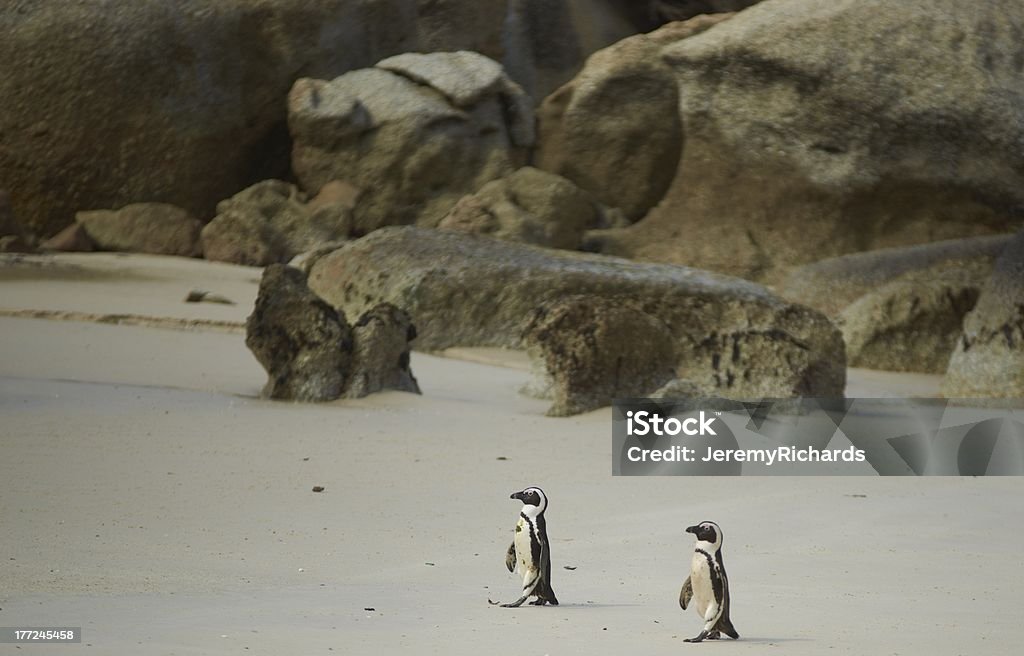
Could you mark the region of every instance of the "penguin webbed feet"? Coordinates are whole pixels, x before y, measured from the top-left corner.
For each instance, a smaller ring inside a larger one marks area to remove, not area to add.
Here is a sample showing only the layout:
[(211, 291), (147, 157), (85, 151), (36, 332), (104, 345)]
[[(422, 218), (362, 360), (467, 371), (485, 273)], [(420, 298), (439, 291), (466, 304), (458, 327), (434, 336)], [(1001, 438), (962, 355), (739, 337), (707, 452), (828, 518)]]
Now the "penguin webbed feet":
[(697, 637), (684, 639), (684, 642), (693, 643), (698, 643), (704, 640), (709, 637), (709, 632), (705, 630), (701, 632)]
[(500, 604), (501, 607), (506, 608), (517, 608), (521, 606), (525, 602), (528, 597), (524, 596), (514, 602), (508, 603)]

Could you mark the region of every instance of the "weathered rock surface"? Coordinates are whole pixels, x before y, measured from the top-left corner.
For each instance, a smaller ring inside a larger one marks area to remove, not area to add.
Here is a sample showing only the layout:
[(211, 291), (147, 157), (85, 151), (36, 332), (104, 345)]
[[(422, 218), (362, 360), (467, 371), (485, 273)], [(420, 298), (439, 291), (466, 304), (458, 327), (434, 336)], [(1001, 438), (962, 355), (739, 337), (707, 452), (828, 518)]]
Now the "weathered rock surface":
[(661, 21), (683, 21), (702, 14), (711, 14), (725, 12), (735, 12), (756, 4), (762, 0), (650, 0), (651, 10)]
[(781, 295), (788, 300), (815, 308), (831, 317), (837, 317), (848, 306), (859, 298), (890, 283), (920, 283), (923, 288), (934, 282), (971, 286), (979, 289), (990, 276), (994, 263), (1014, 235), (1008, 234), (957, 240), (950, 240), (909, 247), (881, 249), (826, 259), (795, 269), (789, 274), (781, 288)]
[(306, 204), (306, 196), (293, 185), (279, 180), (265, 180), (218, 204), (216, 217), (202, 229), (203, 250), (207, 259), (256, 266), (286, 262), (298, 254), (315, 248), (320, 244), (336, 241), (348, 237), (352, 222), (352, 210), (343, 202), (321, 200), (318, 205)]
[(686, 137), (676, 177), (662, 203), (638, 224), (605, 239), (604, 251), (645, 259), (676, 262), (771, 282), (778, 280), (788, 267), (848, 252), (1012, 231), (1020, 226), (1013, 213), (1024, 204), (1024, 151), (1019, 146), (1024, 140), (1024, 4), (1011, 0), (972, 3), (950, 0), (891, 2), (880, 0), (821, 2), (815, 0), (772, 0), (751, 7), (712, 29), (664, 49), (665, 56), (677, 75)]
[(679, 99), (676, 75), (660, 54), (664, 47), (705, 30), (730, 16), (705, 16), (683, 23), (672, 23), (654, 32), (630, 37), (593, 54), (578, 75), (545, 99), (538, 111), (539, 138), (535, 161), (537, 167), (563, 176), (595, 195), (603, 204), (620, 208), (629, 219), (637, 220), (659, 202), (673, 181), (683, 143), (682, 122), (678, 111)]
[(954, 398), (1024, 398), (1024, 233), (1020, 233), (1007, 246), (997, 261), (976, 305), (964, 320), (963, 333), (950, 360), (948, 369), (942, 385), (943, 395)]
[(944, 373), (961, 332), (964, 317), (976, 305), (981, 286), (968, 276), (960, 277), (949, 275), (937, 280), (900, 280), (886, 284), (866, 294), (840, 312), (838, 323), (846, 344), (847, 359), (850, 366), (903, 372)]
[(524, 167), (500, 179), (486, 183), (477, 193), (461, 198), (440, 223), (439, 228), (486, 235), (502, 239), (561, 249), (577, 249), (586, 231), (597, 226), (604, 219), (601, 209), (592, 197), (564, 178), (532, 167)]
[(372, 308), (362, 315), (353, 327), (354, 350), (353, 355), (353, 367), (345, 386), (345, 396), (353, 398), (365, 396), (386, 389), (403, 391), (420, 394), (420, 389), (410, 367), (410, 343), (416, 336), (416, 330), (406, 312), (388, 303), (382, 303)]
[(22, 228), (15, 219), (10, 203), (9, 193), (0, 188), (0, 252), (26, 252), (31, 250), (27, 241), (26, 236)]
[(305, 189), (315, 192), (331, 180), (343, 179), (363, 190), (353, 218), (355, 233), (365, 234), (385, 225), (417, 223), (434, 227), (460, 197), (515, 169), (533, 140), (533, 110), (520, 89), (505, 76), (496, 63), (474, 52), (404, 54), (378, 63), (377, 67), (353, 71), (331, 81), (300, 79), (293, 87), (288, 99), (289, 125), (294, 141), (292, 160), (294, 172)]
[(454, 346), (493, 346), (520, 347), (523, 328), (537, 305), (572, 294), (627, 299), (669, 326), (674, 339), (677, 377), (687, 378), (733, 396), (841, 395), (845, 384), (845, 350), (839, 332), (818, 312), (784, 302), (759, 285), (685, 267), (639, 263), (596, 255), (557, 251), (448, 231), (401, 227), (381, 229), (320, 259), (310, 271), (309, 286), (322, 298), (351, 315), (358, 315), (379, 302), (389, 302), (408, 311), (418, 330), (418, 347), (438, 350)]
[(81, 224), (76, 222), (70, 225), (53, 236), (40, 244), (40, 250), (45, 251), (80, 252), (89, 252), (95, 250), (95, 245)]
[(535, 365), (549, 385), (548, 395), (555, 401), (547, 414), (553, 416), (572, 415), (609, 405), (617, 398), (646, 396), (674, 378), (676, 365), (673, 333), (665, 323), (631, 304), (629, 300), (586, 296), (568, 296), (545, 303), (535, 309), (524, 330), (523, 341)]
[(264, 270), (254, 311), (247, 320), (246, 344), (268, 373), (268, 381), (263, 391), (264, 396), (275, 399), (314, 402), (332, 400), (341, 397), (356, 398), (386, 389), (391, 389), (420, 393), (410, 368), (409, 343), (416, 334), (407, 314), (392, 305), (383, 304), (373, 307), (351, 327), (344, 316), (309, 290), (302, 271), (274, 263)]
[(313, 402), (340, 398), (352, 359), (352, 331), (344, 316), (309, 290), (301, 271), (279, 265), (271, 265), (264, 270), (255, 307), (246, 324), (246, 345), (268, 373), (268, 381), (262, 393), (266, 398)]
[(78, 212), (75, 218), (98, 250), (120, 251), (193, 257), (201, 255), (200, 234), (203, 225), (185, 209), (163, 203), (135, 203), (116, 210), (99, 210)]
[(622, 9), (633, 0), (530, 0), (525, 8), (520, 0), (179, 0), (174, 3), (151, 1), (119, 2), (114, 12), (108, 4), (91, 2), (5, 2), (0, 20), (0, 57), (6, 64), (0, 80), (0, 133), (5, 141), (0, 153), (0, 179), (14, 191), (15, 214), (30, 231), (46, 238), (71, 223), (75, 211), (85, 207), (118, 207), (137, 201), (168, 201), (206, 220), (218, 201), (259, 180), (287, 176), (289, 144), (283, 99), (298, 76), (330, 79), (402, 52), (472, 50), (511, 64), (538, 99), (573, 75), (588, 54), (640, 29)]

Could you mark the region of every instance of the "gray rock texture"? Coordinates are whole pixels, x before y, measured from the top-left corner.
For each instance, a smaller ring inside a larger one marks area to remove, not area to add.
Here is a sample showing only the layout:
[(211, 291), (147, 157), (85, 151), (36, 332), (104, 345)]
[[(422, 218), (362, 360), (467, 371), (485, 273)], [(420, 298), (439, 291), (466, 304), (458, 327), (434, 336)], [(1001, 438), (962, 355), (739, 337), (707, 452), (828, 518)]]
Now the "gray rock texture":
[(203, 225), (186, 210), (172, 205), (161, 203), (135, 203), (116, 210), (99, 210), (79, 212), (75, 218), (98, 250), (120, 251), (193, 257), (201, 255), (200, 234)]
[(365, 234), (385, 225), (419, 223), (433, 228), (463, 195), (477, 191), (483, 184), (511, 172), (525, 157), (525, 147), (532, 144), (533, 113), (521, 90), (507, 78), (496, 63), (474, 52), (405, 54), (379, 63), (376, 67), (354, 71), (330, 81), (301, 78), (293, 87), (288, 98), (289, 127), (294, 141), (292, 160), (294, 172), (305, 189), (316, 192), (329, 181), (343, 179), (363, 190), (353, 216), (355, 233)]
[(577, 249), (586, 231), (597, 226), (603, 220), (603, 213), (595, 199), (564, 178), (532, 167), (524, 167), (504, 177), (486, 184), (477, 193), (461, 198), (439, 224), (440, 228), (485, 235), (508, 240), (561, 249)]
[(268, 373), (268, 380), (263, 391), (263, 396), (274, 399), (312, 402), (332, 400), (340, 397), (352, 362), (352, 331), (344, 316), (309, 290), (301, 271), (280, 265), (270, 265), (264, 270), (255, 306), (246, 323), (246, 345)]
[(963, 333), (950, 360), (941, 391), (948, 397), (975, 398), (1005, 398), (1024, 399), (1024, 233), (1020, 233), (1010, 243), (997, 261), (976, 305), (964, 320)]
[(661, 200), (673, 181), (683, 143), (682, 121), (678, 113), (679, 97), (676, 76), (672, 68), (660, 57), (663, 47), (708, 29), (732, 14), (705, 16), (683, 23), (672, 23), (654, 32), (630, 37), (591, 55), (580, 73), (545, 99), (538, 110), (539, 140), (534, 160), (537, 167), (563, 176), (595, 195), (603, 204), (620, 208), (631, 220), (639, 219)]
[(255, 307), (246, 324), (246, 344), (269, 375), (263, 396), (275, 399), (311, 402), (328, 401), (342, 397), (357, 398), (387, 389), (421, 393), (410, 367), (409, 343), (415, 336), (415, 329), (405, 312), (388, 304), (377, 305), (362, 315), (352, 327), (344, 316), (309, 290), (303, 272), (275, 263), (264, 270)]
[(256, 266), (286, 262), (298, 254), (314, 249), (321, 244), (347, 238), (352, 226), (352, 211), (345, 202), (322, 200), (316, 205), (306, 203), (306, 196), (292, 184), (277, 180), (266, 180), (256, 184), (219, 203), (216, 217), (202, 229), (202, 243), (206, 259)]
[(679, 83), (684, 144), (676, 176), (663, 201), (640, 222), (605, 239), (605, 252), (658, 261), (676, 262), (769, 282), (777, 282), (789, 267), (844, 253), (1017, 230), (1024, 201), (1024, 148), (1024, 4), (1016, 1), (911, 0), (903, 3), (884, 0), (773, 0), (752, 6), (713, 28), (662, 50)]
[(809, 395), (842, 395), (845, 382), (845, 356), (841, 335), (824, 316), (813, 310), (784, 302), (757, 284), (684, 267), (639, 263), (603, 256), (552, 250), (454, 232), (408, 227), (383, 228), (318, 260), (310, 272), (309, 285), (318, 295), (350, 315), (358, 315), (382, 301), (406, 309), (418, 329), (418, 348), (441, 349), (456, 346), (489, 346), (522, 347), (522, 330), (539, 305), (571, 294), (627, 299), (670, 327), (675, 344), (677, 377), (691, 379), (737, 397)]
[(140, 201), (168, 202), (182, 207), (206, 221), (217, 202), (259, 180), (287, 176), (289, 146), (284, 99), (297, 77), (329, 79), (399, 53), (472, 50), (509, 64), (535, 97), (542, 97), (573, 75), (588, 54), (641, 29), (631, 18), (627, 0), (332, 0), (140, 0), (115, 2), (40, 2), (8, 0), (0, 4), (0, 59), (6, 63), (0, 79), (0, 129), (5, 145), (0, 151), (0, 178), (9, 188), (17, 217), (29, 231), (46, 238), (71, 223), (75, 212), (84, 208), (117, 207)]
[(524, 329), (523, 340), (536, 369), (547, 384), (547, 394), (554, 402), (548, 412), (549, 416), (567, 416), (610, 405), (614, 399), (646, 396), (674, 378), (677, 359), (674, 352), (675, 339), (670, 328), (659, 319), (647, 314), (624, 298), (605, 298), (598, 296), (567, 296), (545, 303), (534, 310)]
[(956, 240), (948, 240), (917, 246), (881, 249), (826, 259), (794, 269), (786, 278), (780, 290), (781, 295), (788, 300), (815, 308), (831, 317), (837, 317), (849, 305), (864, 295), (892, 282), (920, 282), (924, 284), (936, 281), (962, 282), (980, 288), (989, 277), (994, 263), (1014, 235), (1007, 234)]

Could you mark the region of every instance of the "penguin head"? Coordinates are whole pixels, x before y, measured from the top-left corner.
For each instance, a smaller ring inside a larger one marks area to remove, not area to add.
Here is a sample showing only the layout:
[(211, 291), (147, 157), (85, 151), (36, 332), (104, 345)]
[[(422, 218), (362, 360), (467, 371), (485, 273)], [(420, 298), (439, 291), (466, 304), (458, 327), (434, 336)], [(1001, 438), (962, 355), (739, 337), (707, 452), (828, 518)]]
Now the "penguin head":
[(523, 490), (510, 495), (510, 499), (517, 499), (523, 502), (523, 512), (533, 516), (540, 514), (546, 509), (547, 503), (547, 498), (543, 491), (537, 487), (528, 487)]
[(699, 542), (705, 542), (717, 549), (721, 546), (723, 536), (720, 528), (715, 522), (706, 521), (693, 526), (686, 527), (686, 532), (694, 534)]

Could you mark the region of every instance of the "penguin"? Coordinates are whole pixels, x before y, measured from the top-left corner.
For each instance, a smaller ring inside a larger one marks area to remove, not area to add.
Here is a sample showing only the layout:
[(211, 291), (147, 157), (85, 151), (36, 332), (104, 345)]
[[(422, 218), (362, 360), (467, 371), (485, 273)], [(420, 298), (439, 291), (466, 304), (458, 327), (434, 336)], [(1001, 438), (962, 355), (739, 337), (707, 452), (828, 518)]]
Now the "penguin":
[(517, 601), (500, 605), (504, 607), (520, 607), (531, 595), (537, 598), (530, 604), (540, 606), (545, 604), (558, 605), (558, 601), (551, 586), (550, 545), (546, 529), (545, 513), (548, 503), (545, 493), (538, 487), (529, 487), (521, 491), (511, 494), (509, 498), (522, 501), (522, 506), (516, 527), (513, 541), (506, 553), (506, 566), (511, 573), (518, 567), (523, 579), (523, 594)]
[(686, 639), (685, 642), (700, 642), (706, 639), (719, 639), (721, 632), (736, 640), (740, 636), (733, 626), (730, 617), (730, 595), (729, 584), (723, 561), (721, 550), (723, 535), (719, 526), (713, 522), (703, 522), (686, 528), (686, 532), (695, 534), (697, 540), (691, 562), (690, 576), (684, 581), (679, 598), (681, 609), (686, 610), (692, 601), (696, 601), (694, 607), (705, 623), (700, 634), (693, 638)]

